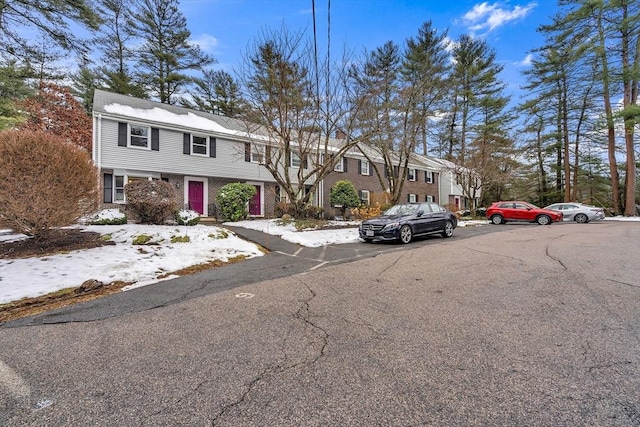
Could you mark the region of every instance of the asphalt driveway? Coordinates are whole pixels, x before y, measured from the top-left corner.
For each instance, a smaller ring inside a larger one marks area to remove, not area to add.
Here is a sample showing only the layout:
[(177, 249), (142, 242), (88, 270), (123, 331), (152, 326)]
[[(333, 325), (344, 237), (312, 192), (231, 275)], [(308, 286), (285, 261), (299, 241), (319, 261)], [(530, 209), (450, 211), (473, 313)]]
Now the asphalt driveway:
[(248, 284), (99, 320), (48, 324), (28, 323), (0, 329), (0, 425), (184, 426), (205, 425), (235, 426), (272, 425), (338, 426), (351, 425), (593, 425), (640, 426), (640, 223), (608, 223), (497, 227), (467, 238), (433, 240), (410, 246), (372, 246), (381, 253)]

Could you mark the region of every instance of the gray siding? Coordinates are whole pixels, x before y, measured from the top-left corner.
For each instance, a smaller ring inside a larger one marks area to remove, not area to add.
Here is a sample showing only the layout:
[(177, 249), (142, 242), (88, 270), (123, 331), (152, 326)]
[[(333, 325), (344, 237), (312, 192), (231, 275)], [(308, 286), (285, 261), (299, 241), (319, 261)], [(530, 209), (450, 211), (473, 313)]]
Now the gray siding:
[(160, 128), (159, 135), (159, 151), (118, 146), (118, 121), (103, 118), (101, 126), (101, 151), (100, 166), (104, 168), (159, 172), (171, 174), (203, 176), (269, 182), (274, 181), (270, 173), (263, 167), (255, 163), (245, 162), (244, 157), (244, 143), (221, 138), (216, 138), (216, 158), (183, 154), (183, 132)]

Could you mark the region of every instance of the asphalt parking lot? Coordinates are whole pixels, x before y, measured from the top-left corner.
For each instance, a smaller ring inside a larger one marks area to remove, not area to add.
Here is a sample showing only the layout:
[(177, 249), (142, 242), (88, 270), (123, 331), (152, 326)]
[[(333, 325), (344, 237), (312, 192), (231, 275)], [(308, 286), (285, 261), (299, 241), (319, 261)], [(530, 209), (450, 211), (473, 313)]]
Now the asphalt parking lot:
[[(206, 280), (221, 282), (215, 291), (203, 292), (211, 284), (199, 276), (201, 287), (158, 305), (149, 286), (147, 309), (112, 310), (110, 314), (87, 316), (95, 307), (80, 305), (74, 311), (0, 327), (0, 425), (184, 426), (323, 425), (557, 425), (640, 426), (640, 223), (608, 222), (590, 224), (488, 226), (482, 231), (459, 233), (452, 239), (429, 239), (409, 245), (360, 245), (370, 252), (338, 263), (327, 255), (301, 258), (277, 249), (265, 260), (290, 260), (257, 269), (245, 263), (245, 271), (258, 278), (248, 283), (231, 285), (238, 272)], [(192, 286), (187, 281), (174, 283), (175, 288)], [(123, 301), (113, 298), (108, 304), (117, 305)]]

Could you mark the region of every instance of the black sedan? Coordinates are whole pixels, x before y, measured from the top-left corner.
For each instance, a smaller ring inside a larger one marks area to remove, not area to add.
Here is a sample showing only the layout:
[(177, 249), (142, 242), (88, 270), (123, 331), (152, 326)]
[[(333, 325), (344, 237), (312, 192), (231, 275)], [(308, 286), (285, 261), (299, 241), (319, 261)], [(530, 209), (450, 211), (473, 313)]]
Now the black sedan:
[(443, 207), (433, 202), (425, 202), (423, 203), (411, 203), (394, 205), (379, 216), (362, 222), (359, 228), (359, 236), (366, 242), (397, 240), (405, 244), (410, 242), (415, 237), (439, 232), (444, 237), (452, 237), (457, 224), (457, 219), (455, 215)]

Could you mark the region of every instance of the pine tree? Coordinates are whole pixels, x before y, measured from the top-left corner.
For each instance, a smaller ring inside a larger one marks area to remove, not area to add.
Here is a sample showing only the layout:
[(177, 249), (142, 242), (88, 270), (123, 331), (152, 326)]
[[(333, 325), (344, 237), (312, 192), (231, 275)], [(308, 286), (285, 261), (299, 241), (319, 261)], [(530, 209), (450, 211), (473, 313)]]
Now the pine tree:
[(194, 79), (195, 87), (190, 93), (192, 100), (183, 99), (181, 103), (187, 107), (206, 112), (223, 115), (229, 117), (234, 117), (238, 116), (242, 107), (243, 101), (240, 94), (240, 89), (239, 85), (230, 74), (222, 70), (212, 70), (208, 69), (203, 71), (203, 77)]
[(27, 65), (21, 65), (15, 60), (3, 61), (0, 65), (0, 130), (14, 128), (24, 117), (15, 103), (32, 95), (34, 91), (27, 83), (28, 79), (33, 77), (33, 70)]
[(101, 15), (103, 23), (100, 28), (100, 33), (94, 40), (94, 45), (103, 51), (100, 61), (102, 65), (95, 70), (99, 79), (98, 87), (111, 92), (130, 95), (140, 98), (147, 98), (146, 93), (143, 87), (136, 81), (130, 65), (136, 57), (131, 47), (134, 43), (134, 35), (130, 23), (133, 5), (132, 0), (101, 0)]
[(139, 0), (138, 6), (139, 14), (136, 18), (129, 21), (137, 36), (142, 39), (143, 44), (138, 51), (139, 57), (139, 79), (160, 102), (172, 104), (178, 101), (180, 95), (193, 80), (186, 72), (192, 70), (199, 70), (213, 62), (212, 58), (202, 52), (197, 45), (193, 45), (188, 41), (191, 34), (187, 27), (186, 19), (178, 8), (179, 0)]
[(51, 40), (55, 45), (65, 50), (70, 50), (82, 53), (87, 53), (87, 43), (76, 36), (69, 28), (68, 19), (90, 30), (97, 29), (99, 22), (98, 16), (93, 10), (91, 3), (84, 0), (67, 1), (63, 0), (1, 0), (0, 5), (0, 53), (4, 56), (17, 57), (27, 61), (36, 50), (31, 41), (22, 36), (19, 30), (26, 28), (34, 29), (47, 40)]

